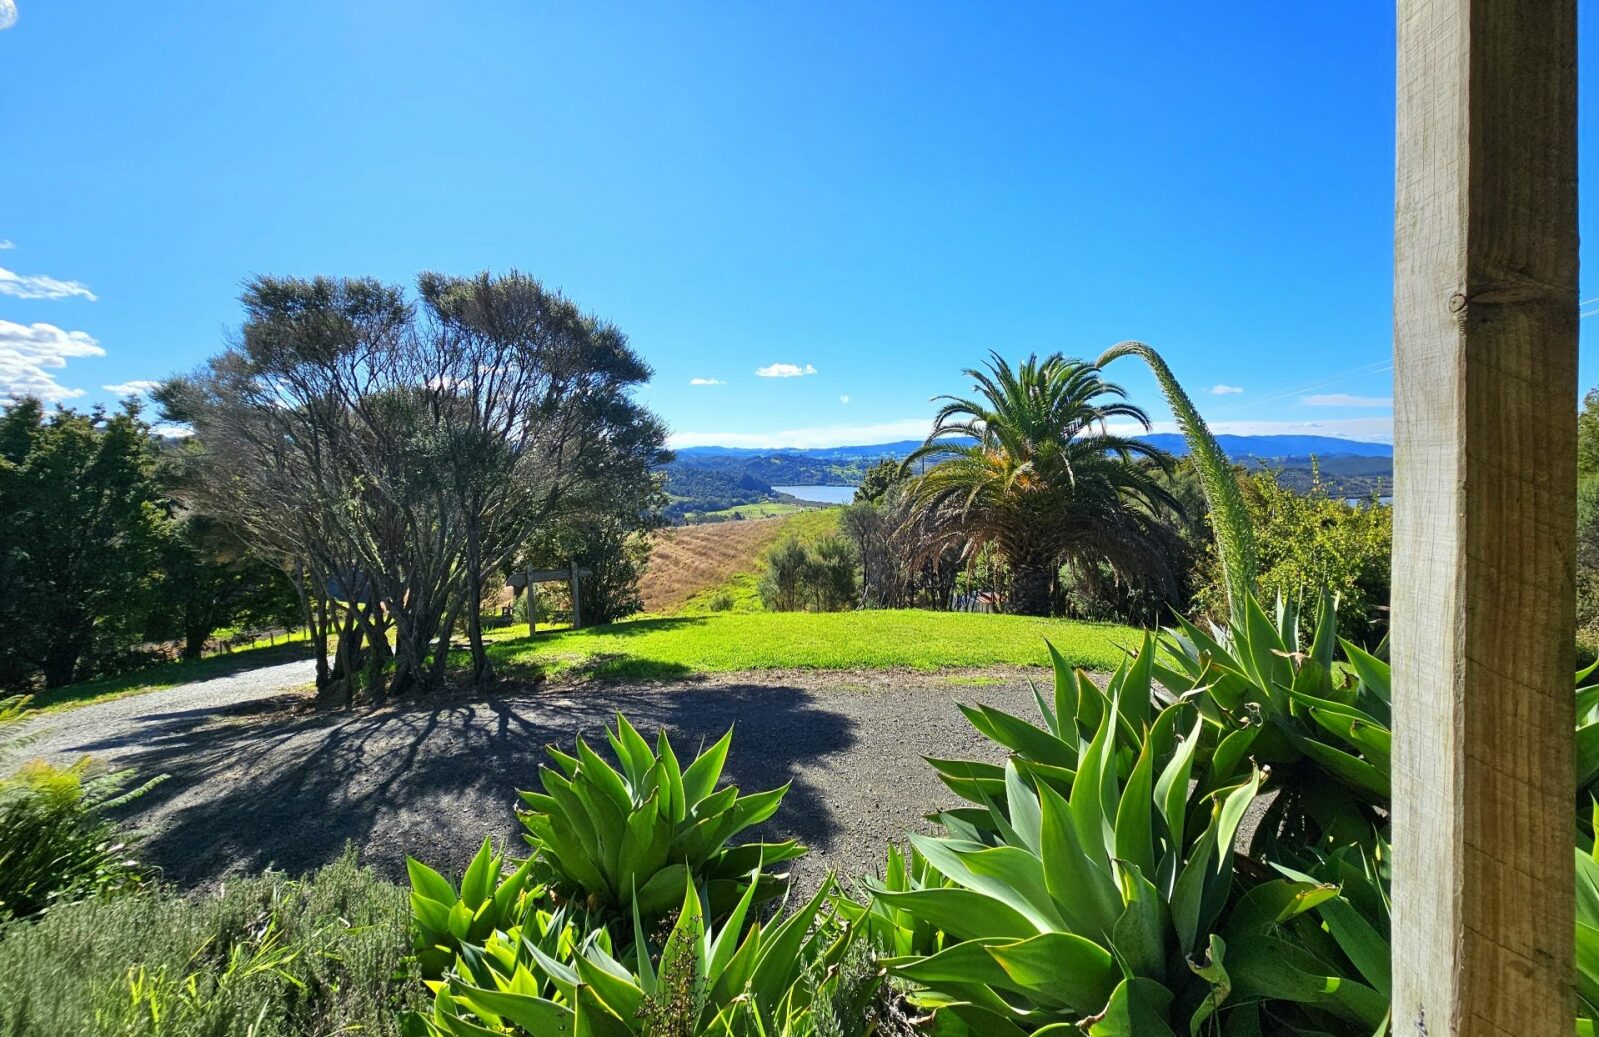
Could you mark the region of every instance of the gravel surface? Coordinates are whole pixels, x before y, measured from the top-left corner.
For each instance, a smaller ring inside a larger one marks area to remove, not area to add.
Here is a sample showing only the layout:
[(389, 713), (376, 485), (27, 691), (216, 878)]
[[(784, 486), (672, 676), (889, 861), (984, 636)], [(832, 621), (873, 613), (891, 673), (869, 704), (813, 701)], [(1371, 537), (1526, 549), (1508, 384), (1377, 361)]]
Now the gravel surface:
[(588, 732), (603, 744), (602, 726), (620, 709), (651, 739), (657, 727), (667, 727), (681, 758), (736, 724), (726, 777), (750, 792), (793, 781), (783, 807), (759, 834), (769, 838), (797, 837), (813, 849), (795, 870), (799, 887), (813, 887), (827, 869), (854, 876), (876, 870), (886, 842), (906, 830), (929, 830), (923, 814), (959, 802), (938, 781), (921, 756), (997, 758), (995, 747), (973, 732), (952, 701), (982, 701), (1028, 715), (1033, 708), (1024, 671), (995, 672), (999, 682), (974, 687), (968, 675), (785, 672), (735, 675), (671, 683), (578, 685), (545, 689), (506, 688), (494, 694), (450, 697), (349, 713), (313, 713), (303, 689), (314, 673), (309, 662), (296, 662), (100, 704), (44, 718), (34, 754), (69, 759), (87, 753), (114, 765), (171, 777), (133, 805), (129, 818), (146, 832), (143, 855), (180, 886), (206, 886), (271, 865), (296, 874), (328, 862), (352, 839), (367, 861), (392, 880), (403, 881), (407, 853), (457, 875), (485, 836), (520, 842), (516, 790), (533, 787), (545, 744), (569, 745), (577, 732)]

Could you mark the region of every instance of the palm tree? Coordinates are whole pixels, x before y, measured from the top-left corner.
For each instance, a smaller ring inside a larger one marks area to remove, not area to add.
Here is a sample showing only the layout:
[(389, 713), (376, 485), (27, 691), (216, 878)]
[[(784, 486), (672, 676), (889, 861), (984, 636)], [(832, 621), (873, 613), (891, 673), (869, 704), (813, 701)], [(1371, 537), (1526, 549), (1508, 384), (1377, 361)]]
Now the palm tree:
[(935, 461), (910, 487), (911, 515), (929, 550), (963, 540), (972, 552), (990, 544), (1008, 561), (1012, 573), (1009, 610), (1024, 615), (1048, 615), (1058, 569), (1067, 562), (1106, 563), (1120, 579), (1155, 581), (1163, 594), (1176, 584), (1171, 559), (1175, 536), (1166, 518), (1182, 512), (1159, 478), (1173, 463), (1169, 455), (1143, 441), (1110, 432), (1110, 421), (1131, 421), (1148, 431), (1149, 420), (1118, 385), (1104, 380), (1097, 365), (1053, 354), (1041, 360), (1034, 354), (1015, 370), (995, 352), (984, 370), (965, 370), (976, 384), (974, 398), (944, 396), (929, 438), (905, 462), (907, 468), (924, 459)]

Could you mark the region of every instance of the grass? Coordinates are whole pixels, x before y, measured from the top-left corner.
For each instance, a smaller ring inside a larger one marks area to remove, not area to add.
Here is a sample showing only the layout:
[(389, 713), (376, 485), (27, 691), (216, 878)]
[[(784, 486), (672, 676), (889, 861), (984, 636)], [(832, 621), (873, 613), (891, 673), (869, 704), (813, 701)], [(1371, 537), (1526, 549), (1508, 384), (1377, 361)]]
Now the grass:
[(760, 607), (756, 588), (766, 555), (773, 546), (791, 537), (809, 543), (838, 530), (839, 508), (803, 509), (776, 520), (701, 524), (669, 528), (655, 535), (650, 560), (640, 587), (646, 612), (653, 614), (709, 613), (709, 601), (720, 592), (726, 592), (734, 603), (734, 611), (754, 611)]
[(906, 668), (922, 671), (1016, 665), (1048, 665), (1044, 641), (1048, 639), (1070, 664), (1094, 670), (1112, 669), (1142, 634), (1120, 625), (999, 615), (902, 610), (877, 610), (839, 613), (730, 613), (631, 620), (605, 626), (499, 642), (489, 650), (497, 663), (507, 667), (537, 669), (550, 675), (572, 672), (628, 678), (664, 678), (750, 670), (807, 668), (826, 670)]
[(246, 670), (310, 657), (310, 646), (306, 635), (302, 632), (279, 639), (274, 646), (262, 640), (249, 647), (196, 660), (181, 660), (36, 693), (32, 699), (32, 711), (56, 712), (163, 689), (186, 683), (231, 675)]
[(709, 512), (693, 513), (692, 517), (697, 520), (701, 520), (718, 518), (731, 520), (736, 512), (745, 520), (786, 516), (813, 509), (812, 507), (779, 502), (759, 502), (753, 504), (741, 505)]

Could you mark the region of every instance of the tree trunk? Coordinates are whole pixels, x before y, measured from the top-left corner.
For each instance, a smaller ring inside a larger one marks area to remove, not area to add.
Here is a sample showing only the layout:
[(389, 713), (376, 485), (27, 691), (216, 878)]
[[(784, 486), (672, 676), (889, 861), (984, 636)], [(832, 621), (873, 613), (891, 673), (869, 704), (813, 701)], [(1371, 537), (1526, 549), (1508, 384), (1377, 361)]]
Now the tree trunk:
[(1009, 611), (1014, 614), (1029, 616), (1049, 616), (1050, 610), (1053, 571), (1050, 566), (1035, 562), (1017, 562), (1013, 568), (1009, 605)]
[(476, 521), (468, 524), (467, 551), (467, 626), (472, 658), (472, 678), (475, 683), (493, 679), (493, 669), (487, 656), (482, 634), (481, 618), (482, 582), (480, 537)]

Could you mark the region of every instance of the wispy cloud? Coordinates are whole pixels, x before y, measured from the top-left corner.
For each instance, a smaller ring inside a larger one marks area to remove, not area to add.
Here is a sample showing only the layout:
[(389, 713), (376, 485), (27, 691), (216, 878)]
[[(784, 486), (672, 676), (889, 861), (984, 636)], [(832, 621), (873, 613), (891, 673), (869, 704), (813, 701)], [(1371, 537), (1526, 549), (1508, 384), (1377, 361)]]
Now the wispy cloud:
[(689, 384), (692, 386), (713, 386), (726, 384), (723, 380), (713, 378), (695, 377), (690, 379)]
[(158, 380), (137, 379), (121, 383), (102, 386), (103, 390), (120, 396), (139, 395), (148, 396), (162, 383)]
[(78, 281), (64, 281), (44, 275), (22, 275), (0, 267), (0, 294), (21, 299), (58, 299), (78, 297), (93, 301), (97, 298), (87, 286)]
[(1340, 393), (1310, 395), (1303, 397), (1300, 402), (1305, 405), (1312, 406), (1361, 408), (1387, 408), (1393, 405), (1392, 397), (1365, 396)]
[(847, 405), (851, 402), (851, 398), (848, 394), (840, 395), (839, 400), (841, 404)]
[(82, 396), (85, 390), (61, 385), (52, 372), (65, 368), (68, 359), (103, 356), (105, 352), (95, 339), (83, 331), (66, 331), (53, 325), (42, 323), (26, 325), (0, 320), (0, 404), (9, 404), (23, 396), (35, 396), (48, 402)]
[(719, 446), (765, 449), (794, 448), (805, 449), (874, 444), (907, 440), (923, 440), (931, 430), (931, 418), (908, 418), (901, 420), (872, 424), (833, 425), (792, 429), (766, 433), (730, 432), (679, 432), (671, 435), (669, 442), (672, 447)]
[(755, 374), (760, 377), (767, 378), (786, 378), (818, 374), (816, 368), (810, 364), (806, 364), (802, 367), (798, 365), (787, 363), (776, 363), (762, 367), (756, 369)]
[(0, 0), (0, 30), (9, 29), (17, 23), (18, 12), (15, 0)]
[(8, 239), (0, 239), (0, 251), (10, 250), (16, 247), (13, 242)]
[(1223, 384), (1216, 384), (1209, 390), (1212, 395), (1232, 395), (1241, 394), (1245, 391), (1242, 387)]

